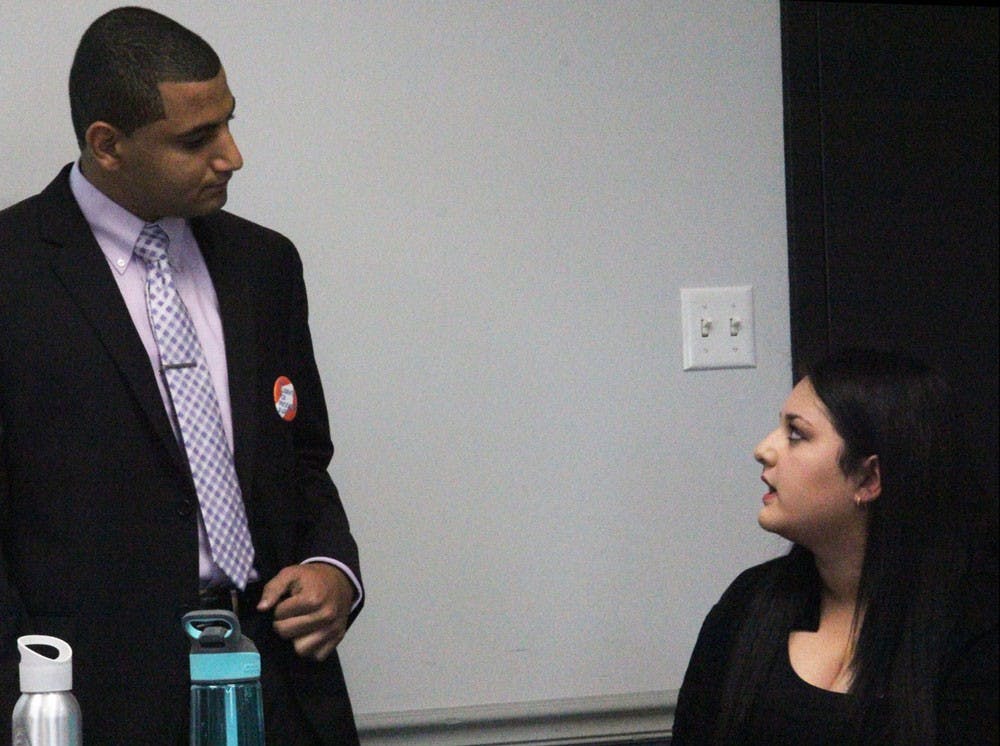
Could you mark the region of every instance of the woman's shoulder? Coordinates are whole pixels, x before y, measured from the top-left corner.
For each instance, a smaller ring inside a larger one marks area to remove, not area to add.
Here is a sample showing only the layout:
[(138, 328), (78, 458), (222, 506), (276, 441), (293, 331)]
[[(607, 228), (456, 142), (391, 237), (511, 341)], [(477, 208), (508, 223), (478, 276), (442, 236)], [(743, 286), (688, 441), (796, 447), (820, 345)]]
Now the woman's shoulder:
[(703, 631), (724, 636), (732, 635), (745, 618), (755, 600), (762, 596), (772, 596), (780, 586), (786, 586), (789, 575), (795, 572), (796, 561), (787, 555), (769, 560), (744, 570), (733, 580), (710, 610), (703, 626)]
[(786, 577), (789, 573), (794, 572), (795, 561), (791, 555), (786, 554), (743, 570), (730, 584), (720, 599), (719, 604), (738, 605), (751, 599), (764, 588), (770, 585), (780, 578)]

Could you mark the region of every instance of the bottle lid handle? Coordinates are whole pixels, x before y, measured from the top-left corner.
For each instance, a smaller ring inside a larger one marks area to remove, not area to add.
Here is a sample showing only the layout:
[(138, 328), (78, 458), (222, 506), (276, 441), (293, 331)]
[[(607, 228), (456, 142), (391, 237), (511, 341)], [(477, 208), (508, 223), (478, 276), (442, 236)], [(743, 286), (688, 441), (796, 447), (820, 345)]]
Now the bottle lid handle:
[(197, 646), (206, 648), (231, 647), (239, 643), (241, 636), (240, 624), (235, 614), (231, 611), (219, 609), (220, 610), (199, 610), (186, 613), (182, 618), (182, 622), (185, 632)]
[[(20, 655), (19, 675), (21, 691), (25, 693), (72, 691), (72, 650), (70, 645), (61, 639), (44, 635), (27, 635), (18, 638), (17, 642)], [(55, 650), (55, 657), (46, 654), (49, 650)]]

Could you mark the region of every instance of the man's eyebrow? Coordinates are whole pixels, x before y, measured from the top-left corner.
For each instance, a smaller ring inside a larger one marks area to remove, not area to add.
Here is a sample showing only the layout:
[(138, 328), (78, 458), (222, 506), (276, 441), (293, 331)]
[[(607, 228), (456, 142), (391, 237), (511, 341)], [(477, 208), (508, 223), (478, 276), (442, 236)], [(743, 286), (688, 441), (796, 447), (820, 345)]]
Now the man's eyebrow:
[(217, 129), (225, 123), (233, 119), (235, 115), (236, 102), (234, 97), (228, 114), (222, 119), (196, 126), (191, 129), (178, 134), (177, 139), (189, 139), (209, 131)]

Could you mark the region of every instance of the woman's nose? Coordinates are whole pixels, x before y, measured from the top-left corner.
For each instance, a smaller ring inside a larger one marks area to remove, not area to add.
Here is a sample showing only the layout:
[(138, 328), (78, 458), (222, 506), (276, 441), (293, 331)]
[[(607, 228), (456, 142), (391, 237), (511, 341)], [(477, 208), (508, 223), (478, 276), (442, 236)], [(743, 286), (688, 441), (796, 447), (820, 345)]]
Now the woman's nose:
[(769, 465), (773, 463), (774, 455), (774, 449), (771, 443), (776, 431), (773, 431), (760, 441), (754, 449), (753, 454), (755, 460), (763, 465)]

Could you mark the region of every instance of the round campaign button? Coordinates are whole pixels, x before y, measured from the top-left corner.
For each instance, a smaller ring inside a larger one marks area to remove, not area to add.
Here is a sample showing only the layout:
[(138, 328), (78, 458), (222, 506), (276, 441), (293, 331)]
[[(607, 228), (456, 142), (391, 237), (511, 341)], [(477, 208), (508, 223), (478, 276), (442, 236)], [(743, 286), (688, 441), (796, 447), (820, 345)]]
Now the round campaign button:
[(291, 422), (297, 414), (297, 396), (292, 382), (286, 376), (281, 376), (276, 379), (273, 389), (273, 395), (276, 411), (283, 420)]

